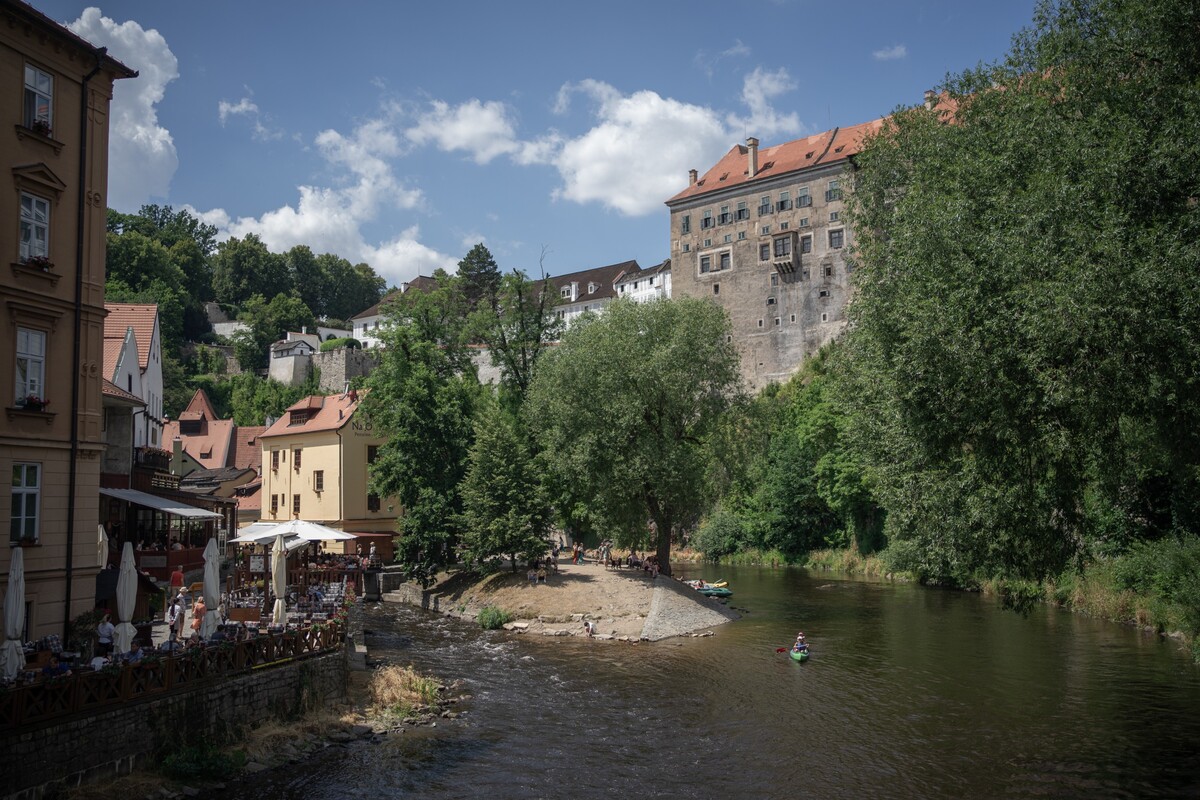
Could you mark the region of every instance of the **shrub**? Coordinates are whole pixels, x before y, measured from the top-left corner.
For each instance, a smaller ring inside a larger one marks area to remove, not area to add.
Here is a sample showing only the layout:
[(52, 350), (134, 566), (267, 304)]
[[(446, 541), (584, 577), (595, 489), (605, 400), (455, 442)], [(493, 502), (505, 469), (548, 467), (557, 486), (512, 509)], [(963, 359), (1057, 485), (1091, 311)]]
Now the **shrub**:
[(325, 352), (344, 347), (352, 349), (361, 349), (361, 342), (353, 337), (331, 338), (320, 343), (320, 351)]
[(500, 628), (512, 619), (512, 615), (502, 609), (495, 606), (486, 606), (477, 614), (477, 620), (483, 629), (488, 630), (492, 630)]
[(162, 771), (166, 776), (179, 780), (210, 779), (227, 778), (244, 766), (245, 755), (239, 751), (232, 754), (223, 752), (210, 745), (184, 747), (169, 754), (162, 761)]
[(377, 670), (372, 674), (369, 687), (372, 711), (383, 716), (407, 716), (419, 706), (436, 704), (439, 696), (439, 685), (436, 680), (419, 675), (412, 667), (386, 666)]
[(746, 535), (744, 523), (738, 515), (722, 506), (717, 508), (711, 515), (702, 522), (691, 543), (694, 548), (701, 551), (707, 559), (717, 559), (736, 552), (745, 539)]

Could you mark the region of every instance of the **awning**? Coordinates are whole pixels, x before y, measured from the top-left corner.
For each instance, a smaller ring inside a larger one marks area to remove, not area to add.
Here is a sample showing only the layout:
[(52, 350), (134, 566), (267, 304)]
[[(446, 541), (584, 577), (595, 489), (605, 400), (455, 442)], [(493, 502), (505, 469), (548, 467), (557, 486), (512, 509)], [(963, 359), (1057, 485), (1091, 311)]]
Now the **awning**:
[(179, 517), (195, 519), (220, 519), (222, 515), (211, 511), (184, 504), (178, 501), (165, 498), (136, 490), (126, 489), (100, 488), (99, 492), (103, 495), (167, 513)]

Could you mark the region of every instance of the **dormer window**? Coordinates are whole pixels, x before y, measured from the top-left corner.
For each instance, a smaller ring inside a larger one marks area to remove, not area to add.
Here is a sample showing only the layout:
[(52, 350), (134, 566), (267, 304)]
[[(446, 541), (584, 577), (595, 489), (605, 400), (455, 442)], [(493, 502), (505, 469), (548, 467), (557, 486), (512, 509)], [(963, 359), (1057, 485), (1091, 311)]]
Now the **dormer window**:
[(563, 299), (569, 299), (571, 294), (570, 287), (563, 287), (560, 291), (560, 297)]
[(593, 282), (589, 282), (587, 290), (588, 293), (591, 294), (597, 291), (598, 285)]

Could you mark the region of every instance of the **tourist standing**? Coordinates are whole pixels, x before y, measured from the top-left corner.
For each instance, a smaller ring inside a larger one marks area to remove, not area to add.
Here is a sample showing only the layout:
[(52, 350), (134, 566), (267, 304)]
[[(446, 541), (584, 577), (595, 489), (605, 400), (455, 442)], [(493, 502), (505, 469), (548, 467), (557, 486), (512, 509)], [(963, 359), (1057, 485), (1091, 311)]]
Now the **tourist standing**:
[(181, 638), (185, 620), (186, 612), (184, 607), (182, 594), (177, 594), (174, 599), (169, 610), (167, 619), (170, 629), (169, 639), (173, 642), (177, 641)]
[(113, 638), (115, 631), (115, 627), (112, 623), (110, 614), (105, 613), (97, 628), (97, 635), (99, 655), (103, 656), (107, 656), (111, 654), (113, 649)]

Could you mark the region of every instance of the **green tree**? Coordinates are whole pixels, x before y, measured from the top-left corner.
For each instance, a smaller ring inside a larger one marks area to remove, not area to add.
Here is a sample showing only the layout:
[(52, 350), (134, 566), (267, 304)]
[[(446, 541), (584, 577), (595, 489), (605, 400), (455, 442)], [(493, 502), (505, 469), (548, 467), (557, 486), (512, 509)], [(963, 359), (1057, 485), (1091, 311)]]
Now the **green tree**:
[(270, 346), (283, 338), (288, 331), (299, 332), (306, 328), (315, 330), (315, 319), (312, 313), (298, 296), (281, 293), (274, 296), (270, 302), (266, 302), (263, 297), (257, 295), (249, 298), (239, 319), (250, 327), (249, 331), (239, 332), (234, 338), (235, 353), (243, 369), (261, 369), (267, 367)]
[(272, 298), (281, 292), (290, 291), (292, 287), (286, 261), (282, 256), (270, 252), (262, 241), (254, 234), (249, 234), (243, 239), (232, 238), (218, 245), (214, 258), (213, 287), (218, 302), (239, 306), (248, 301), (255, 295)]
[(504, 276), (498, 286), (495, 305), (480, 306), (472, 316), (470, 324), (473, 339), (486, 345), (493, 365), (501, 370), (501, 385), (506, 397), (519, 407), (532, 384), (536, 364), (548, 346), (561, 335), (562, 324), (553, 311), (557, 298), (548, 279), (530, 281), (523, 272), (515, 271)]
[(721, 416), (739, 394), (738, 357), (730, 342), (729, 320), (719, 307), (708, 301), (687, 298), (649, 303), (615, 302), (601, 316), (577, 323), (566, 331), (559, 346), (542, 357), (525, 405), (529, 420), (536, 420), (538, 435), (561, 485), (567, 490), (569, 507), (586, 504), (590, 516), (625, 541), (636, 542), (645, 536), (649, 519), (656, 529), (655, 547), (662, 570), (670, 575), (670, 548), (677, 524), (696, 515), (705, 495), (707, 442)]
[(501, 282), (501, 273), (491, 253), (484, 244), (480, 243), (474, 246), (458, 264), (457, 275), (462, 283), (462, 290), (470, 309), (474, 310), (482, 305), (494, 307)]
[(498, 556), (508, 556), (514, 572), (519, 561), (529, 561), (545, 553), (549, 546), (551, 514), (542, 471), (531, 452), (527, 436), (517, 418), (506, 412), (495, 402), (486, 404), (475, 425), (475, 439), (462, 489), (464, 510), (462, 548), (467, 563), (483, 564)]
[[(951, 77), (938, 108), (901, 110), (858, 158), (850, 215), (858, 236), (857, 290), (847, 344), (850, 368), (843, 396), (852, 404), (854, 437), (888, 513), (888, 538), (911, 543), (921, 572), (930, 579), (969, 584), (978, 574), (1039, 579), (1128, 541), (1196, 531), (1200, 513), (1200, 370), (1200, 285), (1194, 279), (1200, 256), (1198, 137), (1179, 134), (1200, 125), (1200, 7), (1163, 0), (1073, 0), (1039, 3), (1033, 26), (1017, 37), (1007, 62)], [(947, 105), (954, 113), (953, 125), (943, 121)]]
[(384, 344), (379, 365), (367, 380), (363, 408), (378, 431), (388, 438), (371, 470), (371, 491), (381, 496), (397, 496), (405, 511), (398, 524), (401, 535), (397, 556), (411, 578), (428, 583), (439, 569), (455, 560), (461, 532), (463, 507), (461, 487), (468, 465), (474, 430), (473, 421), (482, 393), (464, 342), (466, 306), (456, 282), (440, 270), (434, 277), (438, 286), (429, 292), (407, 292), (387, 306), (388, 326), (381, 331)]

